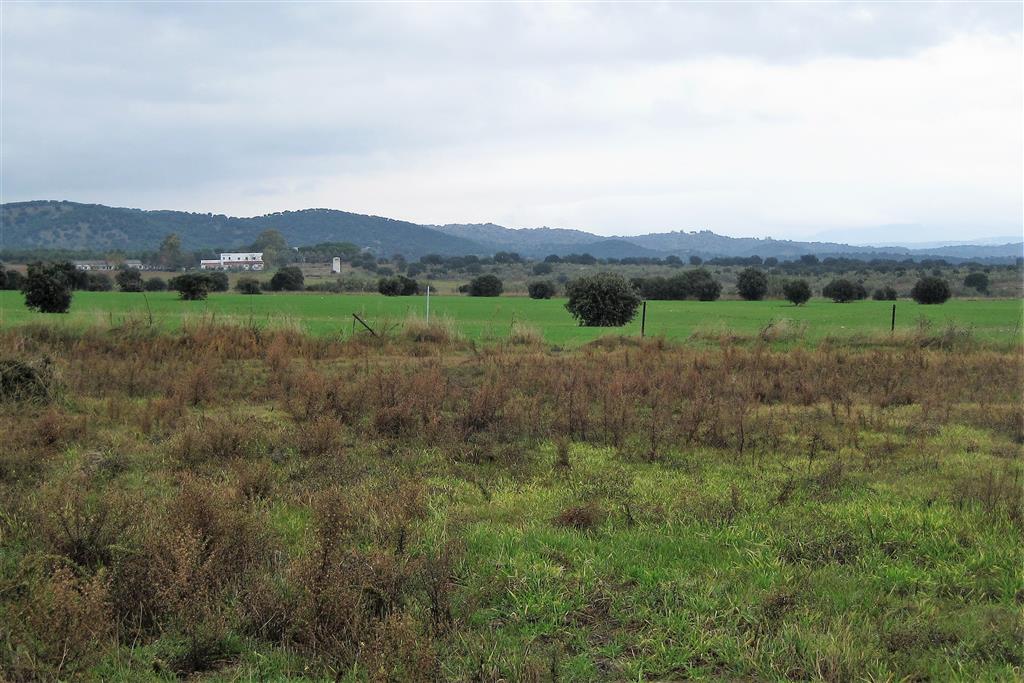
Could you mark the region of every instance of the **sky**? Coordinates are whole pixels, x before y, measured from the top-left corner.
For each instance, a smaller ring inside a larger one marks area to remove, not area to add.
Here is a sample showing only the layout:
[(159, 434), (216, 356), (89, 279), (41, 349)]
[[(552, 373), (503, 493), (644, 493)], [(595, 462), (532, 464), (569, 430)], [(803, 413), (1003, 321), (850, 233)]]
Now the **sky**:
[(1021, 236), (1024, 219), (1024, 87), (1022, 83), (1022, 3), (492, 3), (0, 3), (0, 179), (3, 202), (58, 199), (151, 209), (173, 209), (244, 216), (320, 206), (431, 224), (493, 222), (512, 227), (572, 227), (606, 235), (708, 229), (726, 235), (887, 243)]

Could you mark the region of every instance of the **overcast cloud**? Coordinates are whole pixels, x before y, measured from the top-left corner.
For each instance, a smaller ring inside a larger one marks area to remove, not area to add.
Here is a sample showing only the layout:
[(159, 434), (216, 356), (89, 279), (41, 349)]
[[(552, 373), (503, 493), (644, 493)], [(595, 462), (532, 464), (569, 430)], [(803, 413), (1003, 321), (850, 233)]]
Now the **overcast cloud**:
[(492, 221), (515, 227), (550, 225), (617, 234), (704, 228), (731, 235), (802, 237), (825, 233), (848, 242), (952, 239), (1021, 234), (1023, 178), (1022, 4), (301, 4), (4, 4), (2, 11), (2, 200), (56, 199), (246, 215), (289, 209), (328, 207), (431, 223)]

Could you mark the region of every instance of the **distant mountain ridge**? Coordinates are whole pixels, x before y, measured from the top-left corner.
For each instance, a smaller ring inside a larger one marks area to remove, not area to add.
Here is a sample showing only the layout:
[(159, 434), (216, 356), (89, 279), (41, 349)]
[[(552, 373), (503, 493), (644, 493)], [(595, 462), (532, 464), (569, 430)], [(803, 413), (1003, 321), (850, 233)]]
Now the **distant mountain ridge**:
[(3, 241), (0, 248), (15, 249), (41, 248), (136, 252), (156, 249), (165, 234), (177, 232), (186, 248), (233, 248), (251, 243), (263, 229), (277, 229), (292, 246), (331, 242), (350, 242), (384, 256), (400, 253), (414, 259), (429, 253), (445, 255), (488, 255), (498, 251), (514, 251), (530, 257), (587, 253), (599, 258), (698, 256), (703, 258), (760, 256), (790, 259), (803, 255), (900, 258), (923, 257), (1012, 260), (1024, 254), (1024, 241), (998, 245), (956, 245), (919, 249), (895, 246), (877, 247), (848, 245), (843, 243), (726, 237), (706, 230), (609, 237), (566, 228), (509, 228), (492, 223), (429, 225), (329, 209), (287, 211), (246, 218), (217, 214), (162, 210), (152, 211), (62, 201), (40, 200), (0, 204)]
[(695, 255), (703, 257), (727, 256), (744, 257), (755, 256), (791, 259), (807, 254), (838, 256), (842, 255), (919, 257), (928, 255), (962, 258), (1015, 258), (1024, 254), (1024, 242), (982, 245), (972, 244), (950, 245), (916, 249), (898, 246), (865, 246), (831, 242), (810, 242), (764, 238), (737, 238), (720, 235), (708, 230), (694, 231), (678, 231), (630, 236), (607, 237), (570, 229), (542, 228), (513, 229), (489, 224), (450, 224), (429, 227), (445, 233), (479, 242), (500, 245), (506, 250), (514, 250), (528, 256), (540, 256), (552, 253), (561, 255), (582, 250), (600, 257), (622, 257), (680, 255)]

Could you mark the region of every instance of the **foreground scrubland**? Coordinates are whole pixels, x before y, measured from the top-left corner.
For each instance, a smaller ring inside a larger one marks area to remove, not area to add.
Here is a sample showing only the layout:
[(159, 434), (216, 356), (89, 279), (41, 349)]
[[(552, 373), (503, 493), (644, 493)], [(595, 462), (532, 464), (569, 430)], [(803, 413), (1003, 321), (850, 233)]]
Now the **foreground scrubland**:
[(329, 339), (205, 320), (168, 333), (139, 324), (85, 329), (27, 324), (0, 332), (0, 680), (98, 678), (129, 681), (180, 677), (411, 680), (827, 679), (1000, 680), (1020, 678), (1024, 664), (1023, 360), (1019, 346), (993, 345), (957, 330), (787, 348), (767, 334), (707, 336), (697, 348), (654, 340), (604, 339), (574, 351), (553, 350), (528, 331), (488, 346), (456, 340), (444, 326), (413, 325), (389, 338)]

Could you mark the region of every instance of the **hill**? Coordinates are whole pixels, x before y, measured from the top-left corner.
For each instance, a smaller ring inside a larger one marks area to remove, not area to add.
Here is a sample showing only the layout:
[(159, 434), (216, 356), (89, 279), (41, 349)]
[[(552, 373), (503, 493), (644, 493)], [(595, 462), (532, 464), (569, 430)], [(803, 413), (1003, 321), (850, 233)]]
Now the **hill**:
[(728, 237), (709, 231), (679, 231), (631, 236), (604, 237), (578, 230), (550, 227), (513, 229), (491, 223), (473, 224), (422, 225), (400, 220), (323, 208), (273, 213), (244, 219), (218, 214), (162, 210), (154, 211), (61, 201), (41, 200), (0, 205), (0, 218), (4, 231), (3, 247), (7, 249), (47, 248), (51, 249), (137, 252), (155, 249), (167, 233), (178, 233), (185, 248), (231, 249), (249, 244), (266, 228), (280, 231), (291, 246), (330, 242), (350, 242), (384, 257), (398, 252), (413, 259), (429, 253), (445, 255), (488, 255), (498, 251), (513, 251), (535, 258), (553, 254), (589, 253), (599, 258), (698, 256), (703, 258), (756, 256), (792, 259), (805, 254), (867, 258), (905, 258), (988, 259), (1011, 261), (1024, 253), (1024, 244), (966, 244), (915, 249), (899, 246), (871, 247), (839, 243)]
[(292, 246), (329, 242), (350, 242), (384, 255), (399, 253), (414, 257), (430, 253), (457, 255), (486, 252), (486, 248), (472, 241), (408, 222), (327, 209), (313, 209), (275, 213), (251, 218), (238, 218), (217, 214), (174, 211), (152, 211), (59, 201), (34, 201), (0, 205), (0, 219), (4, 227), (4, 247), (139, 251), (155, 249), (167, 233), (178, 233), (185, 248), (231, 248), (250, 243), (265, 229), (277, 229)]
[(550, 227), (513, 229), (491, 223), (484, 224), (450, 224), (438, 226), (427, 226), (444, 233), (495, 246), (501, 245), (527, 255), (531, 250), (538, 251), (549, 249), (545, 254), (553, 253), (550, 248), (576, 250), (583, 246), (608, 239), (580, 230)]
[(768, 238), (739, 238), (720, 235), (708, 230), (696, 231), (677, 231), (630, 236), (603, 237), (577, 230), (552, 228), (512, 229), (492, 224), (456, 224), (431, 227), (447, 234), (455, 235), (503, 250), (513, 250), (528, 256), (561, 255), (584, 251), (598, 257), (682, 256), (719, 257), (774, 257), (785, 260), (797, 258), (802, 255), (896, 258), (920, 257), (1013, 259), (1020, 255), (1024, 247), (1021, 243), (995, 244), (965, 244), (911, 248), (900, 246), (861, 246), (834, 242), (779, 240)]
[(830, 242), (779, 240), (768, 238), (737, 238), (719, 235), (707, 230), (696, 232), (675, 232), (647, 234), (628, 238), (634, 243), (655, 250), (680, 254), (689, 253), (701, 256), (774, 257), (781, 259), (793, 259), (805, 254), (814, 254), (820, 256), (844, 256), (864, 258), (921, 258), (930, 256), (960, 258), (992, 258), (1011, 259), (1021, 255), (1024, 244), (1018, 242), (1001, 245), (962, 245), (915, 249), (898, 246), (877, 247)]

